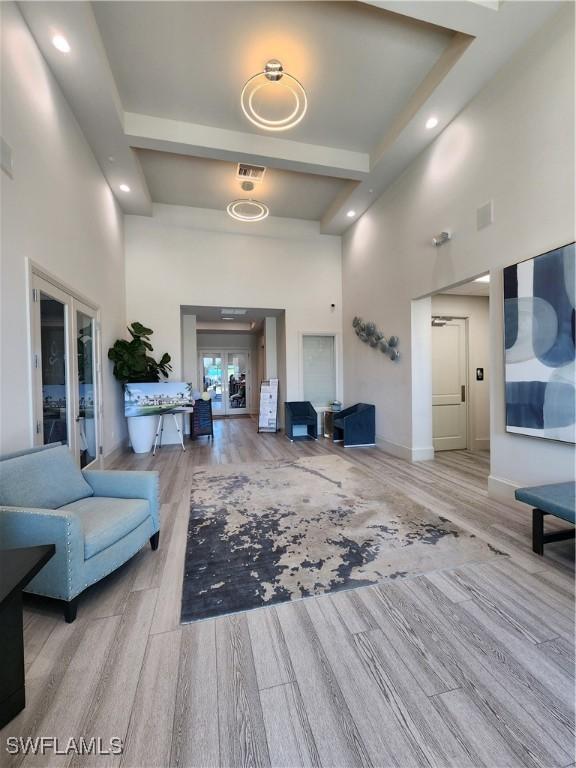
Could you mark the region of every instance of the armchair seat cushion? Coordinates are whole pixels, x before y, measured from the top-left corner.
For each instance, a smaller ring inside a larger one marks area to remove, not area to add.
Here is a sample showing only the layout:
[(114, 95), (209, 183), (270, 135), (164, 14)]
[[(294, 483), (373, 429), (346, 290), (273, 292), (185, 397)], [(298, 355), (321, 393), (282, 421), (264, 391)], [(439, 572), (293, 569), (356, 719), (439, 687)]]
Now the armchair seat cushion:
[(87, 482), (75, 462), (67, 446), (62, 446), (31, 452), (25, 455), (13, 457), (0, 462), (0, 505), (48, 509), (55, 509), (76, 501), (93, 495), (93, 489)]
[(84, 536), (84, 559), (87, 560), (115, 543), (135, 529), (150, 516), (150, 506), (147, 499), (128, 499), (101, 497), (88, 497), (63, 506), (62, 509), (73, 513), (78, 517)]

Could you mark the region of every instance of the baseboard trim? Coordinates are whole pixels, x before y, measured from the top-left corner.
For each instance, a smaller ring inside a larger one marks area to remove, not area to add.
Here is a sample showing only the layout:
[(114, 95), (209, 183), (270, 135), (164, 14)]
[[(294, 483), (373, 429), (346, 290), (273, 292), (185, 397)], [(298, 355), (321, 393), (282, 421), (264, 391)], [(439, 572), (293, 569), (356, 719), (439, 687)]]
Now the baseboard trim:
[(494, 498), (518, 509), (526, 510), (526, 505), (516, 500), (514, 494), (519, 485), (505, 479), (497, 477), (493, 475), (489, 475), (488, 480), (488, 493), (489, 497)]
[(386, 440), (380, 436), (376, 435), (376, 446), (383, 451), (399, 458), (409, 461), (412, 459), (412, 452), (409, 447)]
[(434, 459), (434, 450), (432, 446), (424, 448), (414, 448), (389, 441), (378, 435), (376, 437), (376, 446), (380, 449), (387, 453), (410, 462), (416, 462)]
[(111, 463), (121, 456), (125, 452), (130, 448), (129, 438), (126, 437), (113, 449), (105, 454), (101, 458), (101, 462), (107, 465)]
[(412, 448), (412, 462), (426, 461), (434, 459), (435, 454), (433, 446), (428, 447), (420, 448)]
[(486, 439), (474, 439), (474, 446), (473, 451), (490, 451), (490, 439), (488, 438)]

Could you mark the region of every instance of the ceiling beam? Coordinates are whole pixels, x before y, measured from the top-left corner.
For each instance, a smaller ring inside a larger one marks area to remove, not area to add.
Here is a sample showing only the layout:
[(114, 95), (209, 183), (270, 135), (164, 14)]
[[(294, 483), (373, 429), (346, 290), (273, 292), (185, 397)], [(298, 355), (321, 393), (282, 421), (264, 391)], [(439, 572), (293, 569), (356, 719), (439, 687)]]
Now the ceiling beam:
[(365, 153), (271, 137), (153, 116), (127, 112), (124, 116), (124, 128), (126, 137), (132, 147), (227, 161), (252, 163), (282, 169), (361, 181), (368, 175), (370, 168), (369, 154)]
[[(64, 93), (67, 101), (78, 122), (109, 185), (124, 213), (146, 215), (152, 215), (152, 204), (150, 194), (136, 153), (132, 151), (124, 136), (122, 123), (123, 115), (121, 102), (91, 5), (86, 2), (21, 2), (19, 8), (37, 44)], [(71, 47), (69, 54), (62, 54), (51, 44), (52, 37), (56, 32), (66, 37)], [(122, 193), (119, 184), (128, 184), (130, 193)]]
[[(322, 218), (320, 228), (323, 234), (343, 234), (354, 222), (412, 162), (415, 156), (423, 151), (547, 20), (567, 4), (557, 0), (526, 2), (509, 2), (500, 4), (498, 10), (464, 0), (452, 2), (399, 2), (395, 0), (375, 0), (369, 4), (429, 22), (463, 30), (463, 34), (456, 34), (452, 43), (422, 83), (419, 104), (408, 104), (384, 137), (379, 145), (372, 153), (371, 171), (368, 177), (356, 185), (347, 198), (334, 201)], [(432, 114), (440, 119), (436, 128), (426, 131), (425, 122)], [(346, 215), (349, 210), (354, 210), (357, 215), (351, 218)], [(451, 66), (445, 67), (452, 55), (454, 59)]]

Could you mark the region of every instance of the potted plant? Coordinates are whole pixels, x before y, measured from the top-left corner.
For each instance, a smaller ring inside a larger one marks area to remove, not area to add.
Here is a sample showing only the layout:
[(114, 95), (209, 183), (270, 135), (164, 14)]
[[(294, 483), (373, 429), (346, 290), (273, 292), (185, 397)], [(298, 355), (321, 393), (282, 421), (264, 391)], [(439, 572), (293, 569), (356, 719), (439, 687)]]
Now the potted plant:
[[(108, 351), (108, 358), (114, 362), (113, 374), (123, 384), (132, 383), (159, 382), (162, 377), (167, 378), (172, 368), (170, 364), (171, 359), (169, 353), (164, 353), (158, 363), (149, 353), (154, 350), (149, 340), (154, 331), (138, 322), (133, 322), (128, 328), (131, 340), (118, 339)], [(136, 453), (143, 453), (151, 451), (157, 424), (157, 416), (147, 416), (127, 417), (131, 445)]]

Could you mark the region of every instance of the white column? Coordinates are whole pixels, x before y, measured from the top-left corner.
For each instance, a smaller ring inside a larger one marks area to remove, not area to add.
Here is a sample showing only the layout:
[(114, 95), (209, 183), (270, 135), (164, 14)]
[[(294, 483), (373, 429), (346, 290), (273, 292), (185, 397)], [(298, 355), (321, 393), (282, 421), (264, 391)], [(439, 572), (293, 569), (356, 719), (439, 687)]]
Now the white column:
[[(411, 306), (411, 369), (412, 391), (411, 407), (412, 411), (412, 441), (411, 448), (413, 461), (433, 459), (434, 455), (432, 440), (432, 351), (431, 328), (431, 298), (427, 297), (419, 300), (413, 300)], [(402, 356), (402, 343), (399, 351)]]
[(276, 317), (265, 317), (265, 371), (266, 379), (274, 378), (278, 378), (277, 342), (277, 338)]
[(187, 382), (192, 382), (195, 387), (199, 387), (198, 376), (197, 331), (196, 322), (196, 315), (182, 314), (182, 370), (183, 380)]

